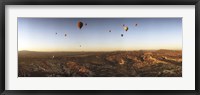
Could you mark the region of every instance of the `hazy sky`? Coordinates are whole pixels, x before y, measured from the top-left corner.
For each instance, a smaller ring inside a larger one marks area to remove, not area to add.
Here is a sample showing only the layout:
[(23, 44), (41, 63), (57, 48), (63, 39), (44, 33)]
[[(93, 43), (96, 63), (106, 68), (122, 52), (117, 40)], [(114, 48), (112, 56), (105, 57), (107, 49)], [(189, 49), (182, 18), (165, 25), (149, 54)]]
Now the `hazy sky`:
[[(18, 50), (45, 51), (106, 51), (125, 50), (129, 50), (162, 49), (182, 49), (182, 18), (18, 18)], [(83, 26), (81, 30), (77, 26), (77, 21), (82, 21), (83, 23), (87, 23), (87, 26)], [(126, 32), (123, 28), (123, 23), (130, 29)], [(138, 25), (137, 27), (135, 26), (136, 22)], [(122, 34), (125, 36), (121, 37), (121, 35)], [(65, 38), (65, 33), (67, 35)], [(108, 31), (111, 30), (111, 32)]]

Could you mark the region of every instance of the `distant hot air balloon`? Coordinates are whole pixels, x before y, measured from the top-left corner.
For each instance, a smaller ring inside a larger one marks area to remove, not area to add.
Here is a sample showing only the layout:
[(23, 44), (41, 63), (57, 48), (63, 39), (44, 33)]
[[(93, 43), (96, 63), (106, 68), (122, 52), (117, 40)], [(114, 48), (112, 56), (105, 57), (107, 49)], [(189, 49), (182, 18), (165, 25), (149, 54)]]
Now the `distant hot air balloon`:
[(123, 28), (125, 25), (126, 24), (123, 24)]
[(57, 36), (57, 31), (56, 34)]
[(138, 24), (135, 24), (136, 27)]
[(121, 37), (123, 37), (123, 34), (121, 34)]
[(80, 30), (83, 26), (83, 22), (78, 21), (80, 22), (77, 23), (77, 26)]
[(81, 45), (80, 46), (81, 48)]
[(123, 30), (128, 31), (128, 27), (127, 26), (123, 28), (125, 29)]
[(87, 23), (85, 23), (85, 26), (87, 26)]
[(65, 38), (67, 35), (68, 34), (65, 34)]
[(111, 32), (111, 30), (108, 31)]

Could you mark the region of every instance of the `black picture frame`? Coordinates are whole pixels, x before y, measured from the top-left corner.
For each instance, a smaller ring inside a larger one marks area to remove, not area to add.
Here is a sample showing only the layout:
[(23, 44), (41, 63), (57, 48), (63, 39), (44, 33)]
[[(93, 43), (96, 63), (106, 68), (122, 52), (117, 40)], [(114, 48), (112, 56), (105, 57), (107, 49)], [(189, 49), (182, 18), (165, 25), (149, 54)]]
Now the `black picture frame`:
[[(0, 91), (1, 95), (36, 95), (34, 94), (41, 95), (94, 95), (92, 94), (101, 95), (111, 95), (109, 94), (118, 95), (200, 95), (200, 90), (199, 86), (200, 84), (199, 82), (200, 78), (199, 71), (200, 73), (200, 58), (198, 58), (200, 53), (199, 49), (200, 43), (199, 45), (200, 35), (200, 0), (1, 0), (0, 3), (0, 17), (1, 15), (0, 24), (0, 46), (1, 44), (0, 51), (0, 55), (1, 53), (0, 60)], [(5, 39), (5, 6), (8, 5), (195, 5), (195, 90), (90, 90), (64, 90), (66, 91), (60, 90), (10, 90), (5, 90)]]

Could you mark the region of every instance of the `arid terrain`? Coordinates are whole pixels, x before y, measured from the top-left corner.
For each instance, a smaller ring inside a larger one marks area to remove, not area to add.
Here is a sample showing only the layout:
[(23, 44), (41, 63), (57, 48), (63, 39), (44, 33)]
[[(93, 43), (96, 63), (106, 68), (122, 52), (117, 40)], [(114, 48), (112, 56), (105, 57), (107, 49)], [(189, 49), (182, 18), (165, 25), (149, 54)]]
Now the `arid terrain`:
[(18, 76), (21, 77), (182, 77), (182, 50), (140, 50), (138, 51), (126, 51), (104, 52), (44, 52), (22, 51), (18, 51)]

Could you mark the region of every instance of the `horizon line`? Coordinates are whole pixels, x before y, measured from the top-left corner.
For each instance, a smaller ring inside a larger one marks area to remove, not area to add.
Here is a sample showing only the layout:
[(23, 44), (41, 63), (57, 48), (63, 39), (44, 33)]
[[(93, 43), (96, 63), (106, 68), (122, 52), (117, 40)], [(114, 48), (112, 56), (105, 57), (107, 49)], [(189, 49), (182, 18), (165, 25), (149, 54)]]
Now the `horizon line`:
[(140, 49), (138, 50), (117, 50), (103, 51), (91, 51), (93, 50), (89, 51), (39, 51), (25, 50), (18, 50), (18, 52), (24, 51), (35, 52), (109, 52), (122, 51), (149, 51), (162, 50), (178, 50), (176, 51), (181, 50), (183, 49)]

